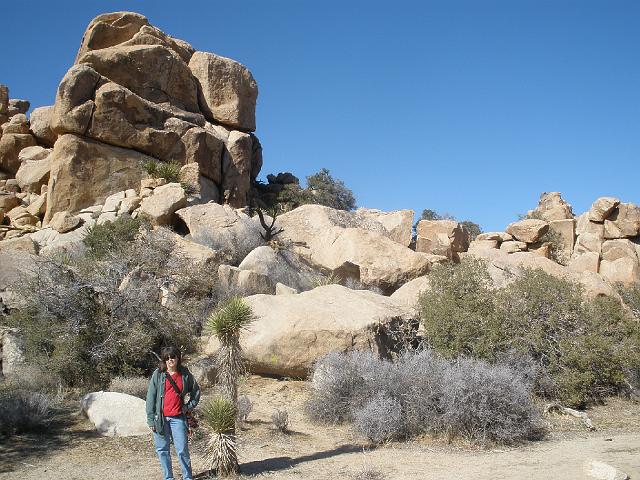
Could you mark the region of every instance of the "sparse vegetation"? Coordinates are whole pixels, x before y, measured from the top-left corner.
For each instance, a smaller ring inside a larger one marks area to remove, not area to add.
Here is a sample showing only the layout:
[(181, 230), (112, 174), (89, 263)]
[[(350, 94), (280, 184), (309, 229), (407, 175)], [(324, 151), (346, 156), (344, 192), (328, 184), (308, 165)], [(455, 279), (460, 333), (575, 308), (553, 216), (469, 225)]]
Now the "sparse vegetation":
[(181, 165), (176, 162), (160, 162), (151, 161), (143, 163), (143, 168), (152, 178), (164, 178), (169, 183), (180, 182), (180, 175)]
[(14, 310), (8, 318), (10, 325), (20, 328), (24, 338), (27, 360), (59, 377), (66, 387), (106, 387), (113, 376), (149, 373), (157, 361), (149, 352), (167, 344), (177, 344), (186, 354), (194, 350), (196, 335), (200, 331), (202, 318), (216, 299), (217, 291), (209, 276), (205, 275), (200, 268), (176, 251), (172, 234), (164, 230), (147, 231), (143, 229), (132, 238), (138, 227), (124, 229), (128, 234), (121, 236), (116, 234), (118, 249), (102, 239), (91, 246), (102, 245), (84, 258), (55, 257), (38, 259), (34, 272), (27, 274), (22, 282), (20, 310)]
[(253, 403), (247, 395), (243, 395), (238, 398), (237, 405), (237, 417), (238, 421), (242, 423), (246, 422), (253, 408)]
[(497, 442), (509, 444), (536, 437), (540, 432), (539, 416), (532, 401), (532, 387), (518, 370), (502, 364), (492, 365), (481, 360), (447, 360), (429, 349), (419, 352), (406, 353), (394, 363), (379, 359), (369, 352), (331, 353), (317, 363), (312, 382), (312, 392), (307, 411), (313, 419), (328, 423), (348, 421), (361, 433), (375, 443), (426, 433), (463, 437), (481, 443)]
[(625, 372), (638, 369), (640, 344), (637, 324), (614, 299), (602, 298), (591, 300), (584, 299), (581, 286), (553, 277), (540, 270), (527, 270), (506, 287), (495, 291), (490, 288), (490, 278), (482, 261), (466, 259), (460, 265), (438, 265), (430, 275), (431, 288), (420, 297), (421, 318), (429, 344), (439, 352), (451, 358), (462, 355), (480, 358), (493, 362), (510, 350), (534, 360), (539, 369), (536, 390), (538, 394), (558, 399), (571, 406), (579, 407), (626, 388)]
[(149, 381), (146, 377), (140, 376), (116, 376), (111, 379), (109, 386), (109, 391), (122, 393), (138, 397), (144, 399), (146, 399), (147, 390)]
[[(429, 209), (424, 209), (419, 220), (449, 220), (458, 221), (456, 217), (446, 212), (442, 214), (440, 214), (433, 210)], [(463, 220), (458, 222), (467, 229), (470, 233), (471, 240), (475, 240), (475, 239), (482, 231), (480, 225), (476, 223), (469, 220)]]
[(21, 388), (13, 384), (0, 384), (0, 436), (7, 436), (46, 428), (51, 419), (54, 403), (54, 399), (48, 394)]
[(274, 430), (280, 433), (288, 433), (289, 429), (289, 416), (287, 410), (276, 410), (271, 416), (271, 420)]
[(83, 239), (84, 244), (87, 246), (89, 255), (98, 259), (106, 257), (108, 254), (119, 251), (125, 245), (133, 241), (138, 234), (142, 225), (141, 219), (134, 219), (128, 216), (122, 216), (112, 222), (108, 221), (102, 224), (91, 227)]

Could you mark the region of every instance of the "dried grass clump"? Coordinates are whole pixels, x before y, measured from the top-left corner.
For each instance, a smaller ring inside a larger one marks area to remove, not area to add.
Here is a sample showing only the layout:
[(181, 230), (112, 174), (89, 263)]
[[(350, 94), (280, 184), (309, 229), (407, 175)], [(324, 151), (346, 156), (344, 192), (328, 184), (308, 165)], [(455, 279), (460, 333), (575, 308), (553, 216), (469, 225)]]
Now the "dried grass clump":
[(272, 414), (271, 419), (272, 424), (274, 429), (275, 430), (280, 433), (288, 433), (289, 429), (289, 416), (287, 410), (278, 410)]
[(47, 427), (50, 422), (54, 408), (56, 403), (54, 398), (48, 394), (31, 391), (21, 388), (17, 388), (11, 384), (0, 386), (0, 435), (9, 436), (20, 433), (43, 429)]
[(112, 378), (109, 387), (109, 391), (122, 393), (134, 396), (139, 398), (146, 399), (149, 380), (145, 377), (139, 376), (117, 376)]

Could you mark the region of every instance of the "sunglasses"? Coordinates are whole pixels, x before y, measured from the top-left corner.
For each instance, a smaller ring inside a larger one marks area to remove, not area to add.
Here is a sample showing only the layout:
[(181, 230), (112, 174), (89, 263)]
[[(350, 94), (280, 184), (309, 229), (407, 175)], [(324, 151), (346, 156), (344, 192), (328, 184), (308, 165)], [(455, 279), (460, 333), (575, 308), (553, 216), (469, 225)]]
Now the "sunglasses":
[(177, 355), (168, 355), (165, 361), (171, 359), (175, 359), (173, 360), (177, 359)]

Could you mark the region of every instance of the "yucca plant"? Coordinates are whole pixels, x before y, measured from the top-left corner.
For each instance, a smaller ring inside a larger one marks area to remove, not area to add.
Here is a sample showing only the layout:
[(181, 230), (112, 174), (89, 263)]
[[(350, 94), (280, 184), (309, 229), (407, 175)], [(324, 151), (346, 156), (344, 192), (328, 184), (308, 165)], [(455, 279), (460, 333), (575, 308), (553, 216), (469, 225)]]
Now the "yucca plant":
[(237, 379), (246, 372), (246, 368), (240, 344), (240, 333), (247, 328), (253, 320), (253, 313), (250, 307), (242, 297), (233, 297), (227, 301), (211, 315), (206, 326), (208, 331), (214, 334), (220, 340), (220, 347), (216, 355), (217, 380), (224, 394), (235, 406), (237, 402)]
[(207, 403), (201, 410), (201, 418), (206, 429), (210, 430), (210, 436), (206, 450), (206, 459), (210, 466), (210, 471), (215, 475), (224, 477), (238, 473), (239, 469), (236, 446), (235, 427), (237, 412), (235, 405), (227, 399), (220, 397), (216, 397)]

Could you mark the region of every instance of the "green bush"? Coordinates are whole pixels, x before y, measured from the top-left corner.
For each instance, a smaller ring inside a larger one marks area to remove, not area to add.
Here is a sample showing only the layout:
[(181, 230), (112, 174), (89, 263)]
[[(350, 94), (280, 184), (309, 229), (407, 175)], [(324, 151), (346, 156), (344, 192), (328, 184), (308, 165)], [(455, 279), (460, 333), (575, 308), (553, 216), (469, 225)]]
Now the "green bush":
[(638, 370), (640, 341), (637, 324), (616, 300), (608, 298), (585, 300), (580, 286), (552, 276), (541, 270), (525, 270), (522, 275), (502, 289), (491, 290), (486, 268), (480, 261), (466, 259), (458, 265), (450, 264), (437, 267), (430, 276), (430, 289), (420, 297), (421, 318), (429, 344), (447, 356), (468, 355), (492, 361), (498, 360), (509, 351), (531, 358), (539, 368), (536, 389), (539, 394), (560, 399), (564, 403), (579, 407), (626, 388), (628, 372)]
[(152, 178), (164, 178), (169, 183), (180, 182), (180, 177), (181, 165), (176, 162), (162, 162), (151, 161), (143, 163), (143, 168)]
[(133, 241), (137, 236), (142, 225), (141, 220), (132, 218), (128, 216), (121, 216), (112, 222), (108, 221), (99, 225), (97, 224), (89, 228), (87, 233), (83, 239), (84, 244), (87, 246), (89, 255), (95, 258), (103, 258), (112, 252), (118, 251), (126, 244)]
[(285, 185), (282, 191), (277, 195), (276, 204), (282, 212), (286, 212), (306, 204), (317, 204), (326, 206), (340, 210), (354, 210), (356, 207), (356, 201), (352, 191), (346, 187), (343, 181), (334, 178), (327, 169), (323, 168), (318, 172), (307, 177), (307, 184), (306, 188), (301, 188), (298, 183)]

